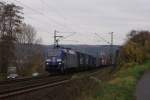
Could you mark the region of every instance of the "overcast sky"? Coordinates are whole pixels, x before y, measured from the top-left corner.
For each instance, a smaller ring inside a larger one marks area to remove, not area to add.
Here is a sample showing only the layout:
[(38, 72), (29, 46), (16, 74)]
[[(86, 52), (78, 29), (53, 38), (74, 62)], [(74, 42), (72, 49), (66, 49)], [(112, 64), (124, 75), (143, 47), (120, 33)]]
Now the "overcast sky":
[(150, 0), (4, 0), (2, 1), (13, 2), (16, 4), (24, 7), (24, 10), (23, 10), (25, 18), (24, 21), (27, 23), (31, 24), (37, 30), (38, 34), (38, 36), (42, 38), (44, 44), (52, 44), (53, 42), (53, 34), (54, 30), (57, 30), (64, 33), (60, 33), (60, 35), (67, 36), (71, 34), (73, 33), (67, 33), (70, 32), (75, 32), (77, 33), (72, 36), (62, 40), (61, 43), (66, 44), (108, 44), (102, 40), (97, 36), (94, 33), (98, 34), (105, 39), (105, 40), (110, 41), (110, 32), (114, 32), (114, 44), (122, 44), (126, 40), (126, 36), (132, 29), (139, 30), (149, 30), (150, 28)]

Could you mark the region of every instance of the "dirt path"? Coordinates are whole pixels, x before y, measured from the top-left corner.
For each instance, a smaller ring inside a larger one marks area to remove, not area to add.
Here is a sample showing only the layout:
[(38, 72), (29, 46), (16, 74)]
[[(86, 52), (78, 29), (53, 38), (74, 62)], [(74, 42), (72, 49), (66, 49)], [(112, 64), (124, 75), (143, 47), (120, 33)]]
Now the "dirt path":
[(136, 100), (150, 100), (150, 71), (149, 71), (147, 72), (146, 72), (138, 83), (136, 91)]

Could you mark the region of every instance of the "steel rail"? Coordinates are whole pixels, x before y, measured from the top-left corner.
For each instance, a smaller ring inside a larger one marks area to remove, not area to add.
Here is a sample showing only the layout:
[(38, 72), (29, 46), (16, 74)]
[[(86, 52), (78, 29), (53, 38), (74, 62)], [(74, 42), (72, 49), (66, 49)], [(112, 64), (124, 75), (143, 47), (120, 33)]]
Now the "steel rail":
[(8, 91), (3, 91), (5, 92), (0, 93), (0, 99), (8, 98), (14, 96), (15, 96), (26, 93), (33, 91), (39, 90), (40, 89), (48, 87), (54, 87), (60, 85), (61, 85), (68, 82), (70, 78), (68, 77), (69, 78), (64, 78), (60, 79), (62, 78), (54, 80), (51, 82), (42, 83), (36, 84), (34, 86), (34, 84), (27, 86), (12, 90)]

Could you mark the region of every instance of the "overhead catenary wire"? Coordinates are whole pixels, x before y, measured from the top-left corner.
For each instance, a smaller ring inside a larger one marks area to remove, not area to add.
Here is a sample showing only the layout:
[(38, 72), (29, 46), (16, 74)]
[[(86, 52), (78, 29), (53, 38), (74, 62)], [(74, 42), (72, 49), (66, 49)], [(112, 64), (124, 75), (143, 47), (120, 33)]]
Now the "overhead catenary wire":
[(55, 9), (55, 14), (57, 11), (57, 15), (60, 16), (65, 20), (68, 19), (62, 15), (59, 11), (59, 10), (49, 5), (43, 0), (40, 0), (41, 4), (42, 2), (44, 6), (45, 4), (45, 7), (49, 8), (47, 9), (52, 8), (54, 10)]
[[(43, 0), (40, 0), (42, 4), (43, 3), (45, 6), (46, 7), (49, 9), (49, 8), (53, 8), (53, 11), (55, 9), (55, 14), (56, 12), (58, 16), (62, 17), (65, 21), (65, 22), (68, 21), (68, 18), (67, 18), (63, 15), (62, 14), (59, 10), (49, 5)], [(69, 27), (70, 29), (74, 31), (74, 27), (73, 29), (70, 25)]]
[[(35, 12), (41, 15), (41, 16), (45, 16), (45, 15), (37, 10), (36, 10), (29, 6), (22, 3), (22, 2), (15, 0), (13, 1), (15, 1), (23, 6), (24, 6), (33, 11), (34, 12)], [(29, 18), (33, 20), (37, 20), (31, 17), (27, 16)], [(45, 24), (46, 23), (49, 25), (51, 25), (48, 21), (46, 22), (45, 20)], [(38, 20), (38, 21), (43, 22), (43, 19), (42, 21)]]
[(69, 41), (79, 43), (81, 41), (73, 40), (61, 40), (64, 41)]
[[(16, 0), (15, 1), (28, 8), (35, 12), (41, 14), (39, 15), (46, 16), (44, 14), (39, 11), (36, 10), (32, 8), (31, 7), (24, 4)], [(63, 40), (71, 36), (76, 32), (73, 32), (73, 34), (69, 35), (68, 36), (63, 38)], [(59, 41), (59, 40), (58, 39), (58, 41)]]
[[(40, 11), (33, 8), (17, 0), (13, 0), (20, 4), (26, 7), (34, 12), (35, 12), (47, 18), (47, 16), (44, 16), (46, 15), (42, 12), (40, 12)], [(70, 37), (71, 36), (75, 34), (75, 31), (74, 33), (67, 36), (63, 38), (63, 40)], [(58, 23), (53, 19), (52, 18), (48, 16), (48, 17), (54, 21), (59, 25), (64, 27), (65, 27), (65, 26), (61, 24), (61, 25), (59, 24), (61, 23)], [(69, 33), (67, 32), (62, 32), (65, 33)], [(41, 0), (41, 1), (42, 1), (43, 0)], [(47, 6), (48, 6), (48, 5), (47, 4)]]
[(44, 20), (40, 20), (35, 18), (33, 18), (30, 16), (25, 16), (29, 19), (30, 19), (34, 21), (38, 21), (42, 22), (42, 23), (50, 26), (50, 23)]
[(99, 37), (99, 38), (105, 42), (110, 45), (111, 43), (106, 40), (99, 35), (100, 34), (94, 33), (95, 35)]
[(70, 28), (66, 25), (64, 25), (60, 23), (54, 19), (49, 16), (45, 16), (45, 14), (44, 13), (37, 10), (21, 2), (17, 0), (13, 0), (16, 2), (20, 4), (21, 4), (21, 5), (26, 7), (34, 12), (38, 13), (39, 14), (42, 16), (43, 16), (49, 20), (50, 20), (50, 19), (54, 21), (55, 23), (56, 24), (64, 28)]
[[(41, 15), (42, 17), (43, 15), (46, 19), (50, 20), (50, 19), (54, 21), (56, 25), (57, 23), (57, 25), (67, 28), (65, 27), (70, 28), (66, 25), (64, 25), (60, 23), (54, 19), (49, 16), (47, 16), (42, 12), (39, 10), (33, 8), (25, 4), (18, 0), (13, 0), (20, 4), (26, 7), (34, 12), (35, 12)], [(93, 33), (96, 35), (102, 40), (107, 43), (110, 44), (112, 44), (106, 40), (96, 33)], [(75, 32), (67, 36), (62, 38), (62, 40), (63, 40), (72, 36), (77, 33), (75, 33)], [(41, 0), (39, 1), (43, 2), (44, 6), (45, 4), (48, 9), (50, 6)], [(60, 16), (64, 19), (67, 19), (63, 16)], [(48, 21), (45, 23), (49, 23), (50, 22)], [(59, 13), (56, 14), (60, 13), (57, 11), (59, 10), (55, 11)], [(64, 33), (66, 33), (65, 31)], [(49, 24), (49, 25), (50, 25), (51, 24)]]
[[(53, 6), (48, 5), (45, 1), (46, 0), (40, 0), (42, 4), (43, 3), (48, 9), (51, 8), (55, 9), (55, 13), (57, 13), (57, 15), (62, 17), (65, 21), (69, 21), (67, 17), (63, 15), (60, 11), (61, 10)], [(73, 29), (70, 25), (70, 28), (74, 31), (74, 27)], [(81, 28), (81, 26), (79, 25), (77, 26)], [(70, 24), (70, 22), (68, 23)]]
[[(49, 27), (50, 23), (48, 21), (42, 20), (42, 21), (38, 19), (34, 18), (33, 18), (30, 16), (25, 16), (29, 19), (32, 19), (34, 22), (36, 20), (48, 25)], [(31, 9), (33, 10), (32, 11), (36, 12), (40, 14), (41, 14), (43, 13), (36, 11), (38, 10), (33, 9), (32, 8), (20, 2), (21, 1), (13, 0), (19, 3), (24, 6), (29, 7), (27, 8)], [(7, 2), (8, 2), (8, 1), (7, 0)], [(13, 3), (13, 2), (12, 1), (12, 3)]]
[[(72, 34), (66, 36), (61, 39), (62, 40), (66, 39), (76, 34), (76, 32), (72, 32)], [(69, 33), (70, 33), (70, 32), (69, 31)]]

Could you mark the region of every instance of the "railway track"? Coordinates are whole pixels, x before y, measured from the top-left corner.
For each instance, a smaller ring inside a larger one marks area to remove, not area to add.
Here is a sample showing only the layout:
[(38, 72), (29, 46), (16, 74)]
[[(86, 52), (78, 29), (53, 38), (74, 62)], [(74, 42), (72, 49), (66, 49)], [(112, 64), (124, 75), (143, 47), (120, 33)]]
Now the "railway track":
[[(38, 90), (47, 88), (52, 87), (54, 87), (62, 85), (68, 82), (69, 82), (72, 77), (73, 74), (68, 74), (66, 75), (50, 76), (43, 76), (31, 78), (20, 79), (14, 80), (9, 80), (1, 82), (0, 83), (0, 100), (8, 99), (12, 97), (18, 96), (18, 95), (30, 93), (30, 92)], [(96, 68), (95, 70), (92, 70), (80, 73), (83, 74), (87, 73), (89, 75), (87, 76), (92, 76), (94, 74), (98, 72)], [(77, 73), (75, 74), (80, 74), (78, 73)]]
[(19, 78), (13, 79), (9, 79), (2, 81), (0, 81), (0, 85), (7, 84), (11, 84), (11, 83), (24, 81), (32, 79), (33, 80), (34, 79), (38, 79), (43, 78), (48, 76), (46, 75), (43, 75), (35, 77), (31, 77)]
[[(12, 97), (12, 96), (16, 96), (18, 95), (27, 93), (38, 90), (43, 88), (52, 87), (56, 86), (61, 85), (68, 82), (71, 77), (71, 75), (66, 76), (64, 75), (62, 76), (56, 76), (50, 77), (48, 76), (40, 78), (35, 79), (34, 77), (33, 79), (31, 78), (27, 79), (15, 80), (11, 82), (8, 82), (8, 84), (6, 80), (5, 82), (1, 82), (0, 85), (0, 100), (1, 100)], [(6, 82), (6, 84), (4, 83)]]

